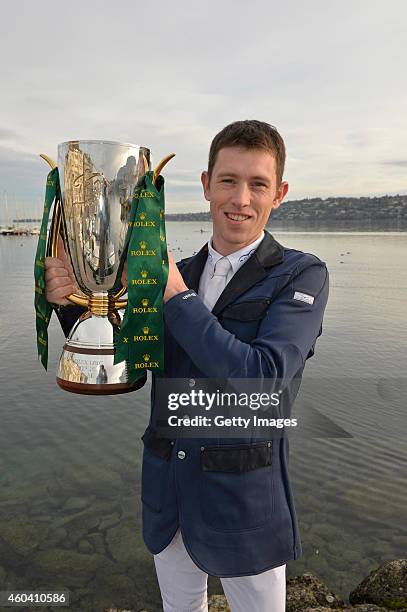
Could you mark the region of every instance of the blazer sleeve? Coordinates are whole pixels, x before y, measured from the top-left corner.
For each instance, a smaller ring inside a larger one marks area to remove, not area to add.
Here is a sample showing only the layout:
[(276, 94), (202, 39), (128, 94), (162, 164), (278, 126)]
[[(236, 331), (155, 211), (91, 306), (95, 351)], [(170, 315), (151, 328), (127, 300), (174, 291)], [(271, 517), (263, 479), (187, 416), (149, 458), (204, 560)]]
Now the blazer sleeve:
[[(291, 380), (313, 352), (315, 343), (322, 330), (322, 320), (328, 296), (329, 287), (328, 274), (325, 264), (315, 258), (313, 263), (297, 274), (291, 276), (289, 281), (281, 290), (272, 302), (259, 327), (257, 337), (249, 343), (243, 342), (230, 332), (222, 327), (217, 318), (211, 313), (197, 294), (192, 289), (176, 295), (167, 302), (164, 308), (165, 321), (171, 334), (201, 372), (209, 378), (269, 378)], [(314, 297), (313, 304), (294, 298), (296, 292)]]

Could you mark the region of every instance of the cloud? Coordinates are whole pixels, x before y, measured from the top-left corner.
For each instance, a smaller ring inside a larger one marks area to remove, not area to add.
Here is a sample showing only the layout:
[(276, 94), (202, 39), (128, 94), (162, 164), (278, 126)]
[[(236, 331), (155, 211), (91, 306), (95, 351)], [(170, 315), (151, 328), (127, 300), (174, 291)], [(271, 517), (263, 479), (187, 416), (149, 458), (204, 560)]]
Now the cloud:
[(392, 160), (384, 160), (381, 162), (383, 165), (387, 165), (392, 166), (404, 168), (407, 167), (407, 159), (394, 159)]
[[(167, 192), (178, 211), (194, 202), (205, 208), (198, 176), (206, 165), (210, 140), (225, 125), (236, 119), (259, 118), (276, 125), (287, 143), (287, 174), (293, 196), (357, 194), (400, 190), (405, 183), (403, 179), (404, 160), (396, 158), (407, 140), (407, 82), (399, 76), (404, 73), (406, 5), (405, 0), (393, 0), (391, 13), (379, 0), (362, 0), (347, 7), (315, 0), (308, 4), (259, 0), (222, 0), (210, 11), (205, 3), (190, 11), (187, 0), (170, 4), (157, 0), (153, 8), (130, 0), (120, 2), (120, 28), (111, 27), (117, 20), (117, 8), (106, 0), (72, 0), (70, 12), (49, 0), (37, 4), (23, 0), (9, 5), (3, 13), (0, 52), (8, 60), (0, 65), (0, 81), (4, 84), (0, 101), (0, 114), (4, 128), (0, 128), (0, 143), (5, 145), (0, 160), (0, 190), (42, 196), (46, 165), (27, 152), (43, 151), (55, 159), (57, 144), (70, 139), (101, 139), (140, 143), (151, 148), (155, 164), (172, 150), (178, 155), (165, 169)], [(16, 30), (20, 33), (18, 45), (13, 44)], [(26, 17), (21, 21), (21, 3)]]
[(10, 147), (0, 146), (0, 184), (1, 190), (7, 192), (10, 197), (13, 196), (26, 200), (35, 200), (42, 199), (45, 187), (45, 179), (49, 169), (46, 163), (38, 157), (30, 153), (18, 151)]
[(0, 141), (3, 141), (18, 140), (19, 136), (16, 132), (7, 128), (0, 128)]

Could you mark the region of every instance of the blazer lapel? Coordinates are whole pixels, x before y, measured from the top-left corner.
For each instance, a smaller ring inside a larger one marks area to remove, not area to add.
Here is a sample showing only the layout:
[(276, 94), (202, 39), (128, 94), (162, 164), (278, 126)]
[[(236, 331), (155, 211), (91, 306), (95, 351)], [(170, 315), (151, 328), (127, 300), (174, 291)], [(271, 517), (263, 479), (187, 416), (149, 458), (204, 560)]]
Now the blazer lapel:
[(192, 289), (197, 292), (198, 292), (200, 278), (204, 268), (207, 259), (208, 253), (208, 247), (206, 243), (197, 254), (189, 259), (189, 260), (185, 265), (180, 271), (183, 278), (188, 288)]
[(223, 309), (251, 287), (269, 274), (269, 268), (283, 262), (283, 255), (284, 247), (275, 240), (272, 235), (265, 231), (265, 236), (256, 251), (239, 269), (226, 286), (215, 305), (212, 312), (215, 316), (219, 316)]

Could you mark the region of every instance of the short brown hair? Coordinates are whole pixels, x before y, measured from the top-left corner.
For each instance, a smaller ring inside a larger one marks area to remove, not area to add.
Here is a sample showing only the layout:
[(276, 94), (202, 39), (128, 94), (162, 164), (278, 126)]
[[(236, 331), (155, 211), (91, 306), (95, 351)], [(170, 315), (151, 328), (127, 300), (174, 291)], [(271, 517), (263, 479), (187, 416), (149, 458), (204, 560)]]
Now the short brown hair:
[(256, 120), (243, 120), (231, 123), (222, 129), (214, 138), (210, 147), (208, 163), (208, 174), (210, 179), (220, 149), (227, 147), (240, 146), (249, 149), (262, 149), (270, 152), (274, 155), (276, 162), (276, 172), (278, 185), (281, 183), (283, 175), (286, 155), (284, 142), (281, 136), (275, 127), (267, 123)]

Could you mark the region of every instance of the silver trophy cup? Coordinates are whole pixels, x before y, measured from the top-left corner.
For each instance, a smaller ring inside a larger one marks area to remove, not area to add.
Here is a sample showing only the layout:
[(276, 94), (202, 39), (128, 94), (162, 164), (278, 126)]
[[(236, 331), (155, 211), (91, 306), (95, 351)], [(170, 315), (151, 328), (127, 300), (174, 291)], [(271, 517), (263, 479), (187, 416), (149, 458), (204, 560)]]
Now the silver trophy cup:
[(64, 345), (57, 372), (57, 381), (60, 387), (71, 392), (90, 394), (115, 394), (135, 390), (144, 384), (144, 378), (134, 385), (129, 386), (126, 362), (114, 365), (114, 331), (120, 327), (127, 301), (122, 297), (126, 291), (121, 282), (121, 272), (124, 264), (126, 239), (133, 192), (138, 181), (151, 166), (150, 150), (146, 148), (130, 144), (94, 140), (88, 141), (72, 141), (60, 144), (58, 148), (58, 163), (62, 204), (55, 207), (48, 243), (48, 255), (58, 256), (58, 241), (62, 240), (81, 293), (67, 296), (72, 303), (86, 308), (73, 327)]

